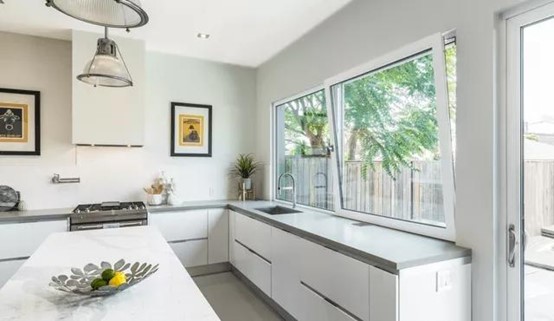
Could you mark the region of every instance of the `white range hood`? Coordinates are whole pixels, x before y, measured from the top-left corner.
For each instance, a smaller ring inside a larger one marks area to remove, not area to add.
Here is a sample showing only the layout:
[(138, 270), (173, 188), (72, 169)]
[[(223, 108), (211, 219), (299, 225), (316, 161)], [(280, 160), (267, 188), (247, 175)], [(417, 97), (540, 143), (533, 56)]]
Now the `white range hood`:
[(72, 143), (79, 145), (110, 146), (124, 146), (141, 147), (144, 143), (144, 133), (145, 109), (144, 102), (145, 80), (145, 41), (114, 37), (122, 53), (133, 79), (134, 87), (121, 88), (95, 87), (77, 80), (77, 75), (83, 73), (83, 69), (91, 59), (96, 52), (97, 40), (104, 35), (79, 31), (72, 31)]

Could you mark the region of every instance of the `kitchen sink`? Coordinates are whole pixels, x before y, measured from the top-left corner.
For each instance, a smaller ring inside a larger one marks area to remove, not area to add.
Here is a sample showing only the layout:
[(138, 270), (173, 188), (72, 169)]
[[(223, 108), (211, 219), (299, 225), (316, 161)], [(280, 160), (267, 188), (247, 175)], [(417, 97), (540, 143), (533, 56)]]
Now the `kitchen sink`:
[(273, 207), (256, 208), (256, 210), (272, 215), (292, 214), (297, 213), (301, 213), (301, 211), (281, 206), (271, 206)]

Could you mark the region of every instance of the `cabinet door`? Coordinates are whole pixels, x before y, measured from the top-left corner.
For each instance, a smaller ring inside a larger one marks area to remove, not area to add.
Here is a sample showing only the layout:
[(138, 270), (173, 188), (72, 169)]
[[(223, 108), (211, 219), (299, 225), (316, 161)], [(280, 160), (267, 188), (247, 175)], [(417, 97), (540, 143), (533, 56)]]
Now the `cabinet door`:
[(235, 244), (235, 233), (236, 227), (235, 229), (236, 223), (235, 225), (237, 213), (231, 210), (229, 210), (229, 262), (234, 266), (236, 266), (235, 261), (235, 256), (234, 252), (235, 248), (234, 242)]
[(208, 240), (195, 240), (193, 241), (188, 241), (173, 243), (169, 244), (177, 256), (185, 267), (190, 267), (206, 265), (208, 264)]
[[(320, 294), (314, 291), (304, 284), (302, 286), (300, 294), (303, 307), (303, 312), (298, 321), (359, 321), (361, 320), (335, 303), (324, 297)], [(374, 321), (383, 321), (378, 319)]]
[(259, 254), (271, 262), (271, 226), (253, 219), (241, 214), (236, 215), (235, 238), (245, 245)]
[(210, 209), (208, 214), (209, 218), (208, 243), (208, 264), (220, 263), (229, 261), (228, 245), (229, 233), (229, 217), (226, 209)]
[(302, 258), (299, 251), (301, 239), (296, 236), (276, 228), (272, 228), (271, 237), (272, 268), (271, 297), (276, 302), (296, 319), (300, 319), (300, 312), (304, 309), (301, 301), (300, 264)]
[(67, 220), (60, 220), (58, 221), (49, 221), (26, 223), (0, 224), (0, 260), (2, 259), (23, 258), (31, 256), (43, 241), (51, 234), (57, 232), (63, 232), (67, 231)]
[(203, 239), (208, 237), (208, 210), (195, 210), (193, 211), (180, 211), (152, 214), (149, 219), (149, 224), (158, 228), (167, 241), (179, 241), (199, 239)]
[(243, 245), (235, 241), (234, 244), (235, 266), (238, 270), (268, 296), (271, 296), (271, 264), (259, 256)]
[(379, 269), (370, 265), (370, 320), (387, 321), (398, 321), (398, 276)]
[(354, 314), (361, 319), (367, 321), (369, 320), (369, 265), (337, 252), (308, 241), (302, 240), (302, 253), (301, 280), (308, 284), (321, 294), (330, 299)]
[(27, 260), (13, 260), (11, 261), (6, 261), (0, 262), (0, 288), (4, 286), (4, 285), (17, 271), (24, 263)]

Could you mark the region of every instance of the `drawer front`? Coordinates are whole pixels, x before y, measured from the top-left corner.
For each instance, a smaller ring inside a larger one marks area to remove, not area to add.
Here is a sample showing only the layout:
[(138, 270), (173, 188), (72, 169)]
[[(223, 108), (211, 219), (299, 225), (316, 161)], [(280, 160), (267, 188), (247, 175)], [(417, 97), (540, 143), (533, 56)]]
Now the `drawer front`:
[(250, 218), (244, 215), (238, 214), (235, 219), (235, 239), (236, 239), (268, 260), (271, 261), (271, 226)]
[(369, 320), (369, 288), (370, 286), (369, 275), (370, 266), (362, 262), (356, 260), (332, 250), (308, 241), (302, 239), (302, 255), (301, 280), (311, 286), (318, 292), (346, 309), (361, 319), (367, 321)]
[(190, 267), (206, 265), (208, 264), (208, 243), (207, 238), (203, 240), (199, 240), (189, 241), (174, 243), (169, 243), (170, 246), (185, 267)]
[[(316, 292), (307, 284), (303, 283), (300, 291), (302, 306), (303, 307), (299, 321), (361, 321), (361, 320), (340, 306)], [(382, 320), (374, 320), (378, 321)]]
[(25, 262), (27, 260), (14, 260), (12, 261), (8, 261), (0, 262), (0, 287), (1, 289), (4, 285), (17, 271)]
[(209, 220), (208, 243), (208, 263), (213, 264), (225, 262), (229, 262), (229, 248), (228, 244), (229, 232), (229, 217), (227, 214), (227, 210), (223, 209), (209, 209)]
[(28, 257), (32, 255), (39, 246), (50, 234), (58, 232), (63, 232), (67, 231), (67, 220), (61, 220), (59, 221), (52, 221), (25, 223), (5, 224), (0, 224), (0, 259), (6, 259)]
[(398, 305), (398, 276), (379, 269), (370, 265), (370, 320), (389, 321), (398, 321), (399, 306)]
[(269, 296), (271, 296), (271, 264), (249, 250), (249, 249), (235, 241), (234, 243), (235, 267), (262, 291)]
[(149, 224), (158, 228), (167, 241), (178, 241), (195, 239), (206, 238), (208, 237), (208, 210), (195, 210), (193, 211), (184, 211), (154, 214), (150, 215), (149, 220)]
[(235, 262), (235, 256), (234, 252), (235, 248), (234, 242), (235, 243), (236, 218), (239, 214), (231, 210), (229, 210), (229, 238), (228, 242), (229, 250), (229, 261), (232, 265), (236, 265)]

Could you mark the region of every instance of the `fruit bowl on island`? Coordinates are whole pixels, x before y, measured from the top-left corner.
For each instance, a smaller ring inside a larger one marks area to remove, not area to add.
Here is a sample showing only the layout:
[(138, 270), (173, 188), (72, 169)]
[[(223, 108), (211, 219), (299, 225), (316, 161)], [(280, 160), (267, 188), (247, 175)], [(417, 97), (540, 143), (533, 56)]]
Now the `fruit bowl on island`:
[(136, 262), (132, 264), (127, 263), (122, 259), (113, 264), (106, 262), (102, 262), (98, 265), (90, 263), (81, 268), (71, 268), (71, 275), (63, 275), (53, 276), (50, 285), (58, 290), (70, 293), (91, 296), (107, 296), (115, 294), (139, 283), (152, 275), (158, 271), (159, 264), (153, 265), (154, 264)]

